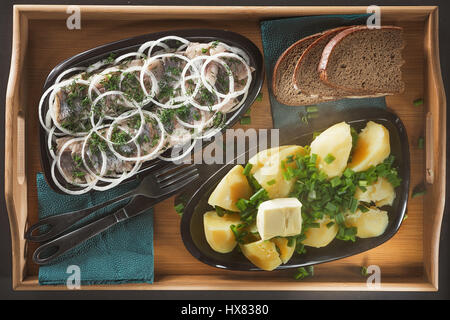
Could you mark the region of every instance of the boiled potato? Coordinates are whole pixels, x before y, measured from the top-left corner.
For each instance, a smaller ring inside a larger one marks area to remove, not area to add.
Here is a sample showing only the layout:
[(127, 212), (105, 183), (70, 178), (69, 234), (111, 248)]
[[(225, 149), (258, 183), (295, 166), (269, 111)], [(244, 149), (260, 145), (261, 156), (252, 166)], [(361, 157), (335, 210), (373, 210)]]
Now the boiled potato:
[(386, 211), (383, 211), (375, 207), (370, 207), (368, 212), (362, 212), (358, 210), (353, 214), (347, 215), (345, 220), (347, 226), (352, 226), (357, 228), (357, 237), (362, 238), (367, 238), (376, 237), (384, 233), (388, 224), (388, 216)]
[(279, 151), (288, 148), (292, 146), (280, 146), (278, 147), (270, 148), (259, 152), (248, 161), (252, 166), (252, 168), (251, 173), (254, 174), (259, 168), (263, 167), (270, 157), (275, 154), (279, 153)]
[(306, 238), (302, 242), (304, 245), (312, 247), (319, 248), (327, 246), (336, 236), (338, 231), (338, 227), (335, 222), (331, 227), (327, 227), (327, 224), (332, 221), (327, 217), (317, 221), (316, 222), (320, 224), (320, 228), (309, 228), (305, 233)]
[(237, 201), (242, 198), (249, 199), (253, 192), (248, 182), (247, 177), (243, 175), (244, 168), (240, 165), (236, 165), (228, 173), (220, 182), (210, 196), (208, 202), (212, 207), (218, 206), (224, 209), (235, 212), (240, 212), (236, 205)]
[(226, 214), (221, 217), (214, 211), (209, 211), (204, 214), (203, 219), (205, 236), (208, 243), (213, 250), (220, 253), (227, 253), (232, 251), (235, 247), (237, 243), (234, 234), (230, 228), (231, 225), (238, 225), (240, 222), (240, 218), (239, 214)]
[(295, 250), (295, 244), (291, 246), (288, 246), (288, 239), (283, 237), (277, 237), (270, 240), (274, 242), (277, 247), (278, 248), (280, 257), (283, 263), (284, 264), (288, 262), (292, 256)]
[(352, 160), (349, 164), (350, 168), (357, 172), (364, 171), (383, 162), (390, 154), (390, 144), (389, 131), (384, 126), (371, 121), (369, 121), (364, 129), (359, 133), (357, 142), (352, 156)]
[(377, 182), (373, 184), (366, 187), (366, 191), (363, 192), (362, 190), (358, 188), (355, 194), (355, 198), (361, 201), (368, 202), (374, 202), (377, 207), (380, 207), (384, 205), (392, 205), (395, 198), (395, 192), (393, 187), (391, 183), (387, 179), (380, 177)]
[(346, 168), (352, 147), (351, 127), (346, 122), (341, 122), (330, 127), (318, 135), (311, 144), (311, 154), (316, 154), (318, 158), (317, 163), (318, 168), (328, 175), (329, 178), (340, 176)]
[[(263, 165), (256, 168), (253, 173), (254, 177), (263, 188), (267, 190), (270, 199), (287, 197), (291, 191), (296, 179), (286, 180), (283, 175), (284, 169), (281, 168), (281, 161), (286, 160), (288, 156), (294, 156), (298, 154), (304, 154), (305, 152), (302, 146), (284, 146), (277, 150), (273, 150), (265, 159)], [(295, 162), (287, 163), (286, 166), (295, 166)], [(259, 158), (263, 159), (264, 157)]]
[(281, 265), (282, 261), (277, 250), (274, 242), (267, 240), (261, 240), (254, 242), (240, 245), (241, 250), (245, 257), (251, 261), (254, 265), (266, 271), (270, 271), (276, 268)]

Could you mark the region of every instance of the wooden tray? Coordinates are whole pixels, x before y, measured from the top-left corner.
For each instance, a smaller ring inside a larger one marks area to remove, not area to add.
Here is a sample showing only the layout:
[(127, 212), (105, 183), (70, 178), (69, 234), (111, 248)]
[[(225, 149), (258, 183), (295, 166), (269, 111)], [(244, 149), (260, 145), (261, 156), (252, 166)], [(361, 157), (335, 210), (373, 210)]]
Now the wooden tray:
[[(387, 105), (398, 113), (407, 128), (411, 153), (411, 186), (425, 180), (429, 183), (426, 196), (411, 199), (408, 206), (408, 218), (394, 237), (379, 247), (352, 257), (316, 266), (314, 277), (299, 282), (293, 279), (294, 270), (270, 272), (236, 272), (221, 270), (203, 264), (192, 257), (184, 247), (179, 234), (180, 219), (173, 209), (173, 198), (156, 206), (155, 223), (155, 284), (100, 285), (81, 287), (94, 290), (185, 290), (370, 290), (360, 272), (361, 266), (378, 265), (381, 270), (381, 287), (377, 290), (402, 291), (436, 291), (438, 286), (438, 259), (440, 230), (445, 198), (446, 99), (440, 72), (438, 41), (438, 7), (381, 7), (382, 24), (395, 24), (403, 27), (407, 45), (404, 51), (405, 65), (403, 70), (406, 89), (405, 94), (387, 97)], [(77, 53), (105, 43), (141, 34), (173, 29), (204, 27), (222, 29), (238, 32), (249, 38), (262, 50), (259, 21), (264, 19), (308, 15), (366, 13), (366, 7), (140, 7), (118, 6), (81, 6), (81, 30), (66, 29), (67, 6), (34, 6), (21, 5), (14, 8), (13, 45), (11, 68), (6, 99), (5, 170), (5, 193), (12, 234), (13, 288), (17, 290), (62, 290), (64, 286), (39, 286), (37, 278), (38, 267), (31, 262), (31, 255), (36, 246), (25, 242), (23, 236), (27, 227), (37, 221), (37, 208), (36, 173), (40, 171), (37, 108), (43, 84), (50, 70), (59, 62)], [(252, 106), (252, 128), (270, 128), (271, 124), (267, 85), (263, 89), (263, 99)], [(417, 139), (426, 135), (426, 150), (418, 148)], [(423, 98), (426, 103), (422, 106), (413, 106), (413, 100)]]

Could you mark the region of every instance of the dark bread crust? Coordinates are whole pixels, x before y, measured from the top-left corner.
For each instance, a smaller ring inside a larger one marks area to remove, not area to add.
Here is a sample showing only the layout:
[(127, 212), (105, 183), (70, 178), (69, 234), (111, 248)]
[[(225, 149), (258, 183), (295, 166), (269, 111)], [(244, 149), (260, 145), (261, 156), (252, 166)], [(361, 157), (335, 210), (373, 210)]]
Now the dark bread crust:
[[(339, 85), (335, 83), (330, 80), (330, 76), (327, 71), (327, 68), (334, 50), (340, 43), (344, 39), (348, 36), (354, 33), (362, 30), (366, 31), (370, 29), (366, 26), (356, 26), (351, 28), (343, 30), (328, 42), (328, 43), (323, 50), (321, 59), (318, 66), (318, 71), (320, 76), (320, 80), (329, 86), (333, 87), (337, 89), (346, 90), (350, 90), (344, 86)], [(372, 90), (359, 90), (355, 88), (350, 89), (356, 94), (369, 95), (379, 94), (379, 92)], [(402, 31), (403, 28), (395, 26), (382, 26), (381, 29), (387, 30), (389, 29)], [(387, 94), (402, 93), (394, 90), (395, 91), (388, 91), (383, 93)], [(375, 30), (381, 30), (379, 29), (372, 29)]]
[[(323, 33), (317, 33), (301, 39), (293, 44), (282, 53), (282, 54), (278, 59), (275, 65), (271, 84), (273, 93), (275, 97), (279, 102), (287, 105), (296, 106), (306, 105), (318, 103), (320, 102), (334, 100), (331, 98), (327, 98), (314, 96), (314, 97), (300, 93), (295, 89), (291, 80), (292, 79), (292, 75), (288, 77), (290, 80), (282, 84), (289, 87), (285, 88), (279, 88), (278, 85), (282, 79), (287, 76), (282, 73), (290, 72), (289, 68), (285, 68), (291, 64), (293, 64), (291, 72), (293, 72), (298, 59), (306, 48), (314, 41), (320, 37)], [(291, 94), (290, 96), (282, 93), (283, 89)], [(295, 51), (299, 51), (298, 55)]]
[(298, 46), (299, 46), (308, 41), (312, 41), (317, 38), (321, 35), (321, 33), (317, 33), (301, 39), (296, 42), (286, 49), (281, 55), (278, 59), (275, 65), (273, 75), (274, 75), (272, 79), (272, 89), (276, 97), (277, 90), (276, 85), (276, 77), (279, 70), (280, 65), (283, 63), (289, 53)]
[[(305, 86), (302, 86), (302, 79), (300, 79), (300, 68), (304, 67), (304, 64), (309, 57), (309, 56), (316, 47), (320, 45), (324, 45), (324, 41), (328, 41), (325, 45), (329, 42), (328, 38), (334, 34), (336, 34), (346, 29), (351, 28), (356, 26), (345, 26), (332, 29), (326, 31), (305, 50), (300, 58), (297, 63), (295, 69), (293, 76), (293, 83), (298, 89), (306, 94), (321, 94), (317, 92), (308, 92), (308, 88), (305, 88)], [(343, 97), (350, 94), (355, 93), (329, 86), (322, 82), (322, 86), (330, 88), (329, 92), (330, 92), (332, 96)], [(317, 81), (321, 83), (319, 73), (311, 76), (317, 76)], [(315, 68), (314, 72), (317, 72), (318, 65), (320, 61), (320, 57), (317, 63), (317, 68)], [(320, 83), (318, 84), (320, 87)], [(333, 88), (334, 90), (330, 90)]]

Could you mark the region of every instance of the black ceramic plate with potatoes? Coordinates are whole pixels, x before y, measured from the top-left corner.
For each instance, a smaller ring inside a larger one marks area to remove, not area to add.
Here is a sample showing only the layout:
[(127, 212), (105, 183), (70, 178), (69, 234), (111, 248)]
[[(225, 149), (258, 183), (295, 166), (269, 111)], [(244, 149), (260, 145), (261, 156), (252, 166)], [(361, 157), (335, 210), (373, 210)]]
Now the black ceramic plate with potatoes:
[[(252, 81), (250, 85), (247, 97), (242, 106), (237, 110), (228, 114), (222, 132), (227, 128), (232, 127), (247, 111), (258, 95), (262, 87), (264, 76), (263, 58), (261, 53), (254, 43), (247, 38), (234, 32), (216, 29), (184, 29), (147, 34), (125, 39), (97, 47), (78, 54), (62, 62), (52, 69), (45, 82), (43, 89), (43, 93), (53, 84), (58, 76), (64, 71), (74, 67), (86, 67), (94, 63), (107, 58), (112, 54), (119, 55), (135, 51), (144, 43), (148, 41), (155, 40), (168, 36), (176, 36), (184, 38), (192, 42), (206, 43), (217, 40), (231, 46), (240, 48), (246, 53), (250, 60), (250, 64), (255, 70), (252, 74)], [(39, 125), (40, 152), (41, 166), (48, 184), (58, 193), (63, 193), (53, 181), (51, 173), (52, 158), (47, 146), (47, 134), (44, 128)], [(141, 173), (145, 171), (149, 172), (154, 168), (158, 168), (166, 162), (157, 158), (153, 160), (146, 161), (136, 175), (125, 180), (122, 183), (135, 179)], [(78, 188), (74, 186), (66, 186), (65, 179), (56, 171), (56, 177), (61, 185), (68, 187), (72, 190), (77, 190)], [(48, 109), (48, 94), (44, 101), (42, 113), (43, 111), (44, 116)], [(169, 158), (171, 149), (168, 149), (163, 155)], [(211, 141), (206, 140), (202, 140), (202, 148)]]
[[(380, 245), (393, 237), (400, 227), (406, 213), (410, 180), (410, 157), (408, 141), (405, 127), (399, 117), (389, 109), (364, 107), (348, 111), (338, 112), (317, 118), (314, 123), (314, 130), (306, 132), (299, 126), (280, 129), (280, 145), (308, 145), (312, 142), (314, 131), (322, 131), (339, 122), (345, 121), (358, 131), (364, 128), (369, 120), (383, 125), (388, 129), (390, 136), (391, 153), (395, 158), (394, 166), (398, 168), (399, 176), (402, 180), (401, 185), (395, 189), (396, 197), (392, 206), (382, 209), (388, 211), (389, 221), (387, 228), (381, 236), (363, 239), (359, 238), (354, 242), (335, 239), (328, 245), (322, 248), (307, 247), (307, 253), (299, 255), (295, 252), (291, 259), (285, 264), (280, 265), (277, 269), (294, 268), (328, 262), (364, 252)], [(214, 209), (208, 204), (208, 198), (222, 178), (226, 175), (236, 162), (223, 165), (203, 165), (202, 170), (206, 171), (208, 179), (200, 182), (195, 190), (188, 191), (182, 196), (188, 199), (185, 206), (181, 222), (181, 235), (185, 246), (194, 257), (206, 264), (223, 269), (248, 271), (261, 270), (255, 266), (236, 248), (232, 252), (225, 254), (215, 252), (206, 241), (203, 223), (203, 213)], [(239, 157), (242, 164), (242, 159), (248, 159), (249, 150)]]

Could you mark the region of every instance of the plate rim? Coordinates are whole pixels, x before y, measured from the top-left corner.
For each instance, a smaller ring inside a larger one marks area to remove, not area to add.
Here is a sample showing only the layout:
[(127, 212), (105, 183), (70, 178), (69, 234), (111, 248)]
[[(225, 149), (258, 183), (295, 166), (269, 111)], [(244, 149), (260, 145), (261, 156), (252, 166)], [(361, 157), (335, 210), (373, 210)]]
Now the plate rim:
[[(404, 156), (403, 166), (398, 170), (401, 172), (402, 182), (401, 202), (398, 209), (401, 212), (393, 223), (389, 232), (378, 237), (368, 238), (374, 243), (358, 250), (356, 248), (350, 252), (345, 254), (338, 254), (328, 258), (296, 264), (282, 264), (272, 271), (287, 269), (297, 268), (325, 263), (342, 259), (359, 254), (378, 247), (392, 238), (398, 232), (407, 212), (407, 206), (409, 198), (410, 176), (410, 170), (411, 164), (409, 143), (406, 128), (398, 115), (392, 109), (386, 108), (380, 108), (362, 107), (357, 110), (370, 115), (363, 119), (350, 115), (355, 119), (347, 120), (341, 120), (346, 122), (357, 121), (369, 121), (379, 119), (383, 119), (387, 120), (393, 124), (397, 130), (400, 140), (407, 142), (401, 144), (401, 151)], [(227, 172), (224, 168), (236, 165), (232, 163), (226, 163), (214, 174), (202, 182), (199, 188), (190, 196), (184, 209), (180, 224), (180, 232), (183, 243), (185, 247), (192, 256), (198, 260), (208, 265), (221, 269), (236, 271), (265, 271), (253, 265), (250, 261), (246, 261), (245, 266), (241, 263), (232, 263), (228, 266), (219, 263), (212, 258), (207, 257), (195, 244), (190, 229), (191, 223), (191, 219), (202, 196), (202, 191), (206, 191), (205, 185), (212, 180), (223, 170)], [(310, 131), (307, 131), (289, 140), (292, 141), (302, 136), (308, 134), (312, 134), (314, 130)], [(345, 110), (335, 112), (342, 114), (348, 111)], [(292, 128), (286, 128), (287, 132), (291, 132)], [(246, 146), (245, 154), (249, 151)], [(217, 185), (221, 178), (215, 183)]]
[[(226, 125), (221, 129), (221, 133), (236, 124), (239, 119), (244, 115), (254, 102), (261, 91), (264, 82), (265, 74), (264, 60), (261, 51), (254, 42), (242, 34), (222, 29), (204, 28), (191, 28), (183, 29), (169, 30), (143, 34), (114, 41), (84, 51), (70, 57), (57, 64), (48, 74), (43, 86), (42, 94), (52, 85), (58, 75), (69, 68), (86, 64), (91, 59), (96, 59), (100, 60), (110, 54), (121, 50), (125, 51), (130, 48), (138, 46), (146, 42), (170, 35), (182, 37), (192, 41), (197, 41), (194, 39), (205, 39), (204, 41), (215, 39), (221, 40), (225, 43), (241, 43), (245, 45), (238, 47), (248, 53), (250, 58), (255, 64), (255, 73), (252, 79), (251, 89), (243, 105), (240, 109), (232, 113), (228, 119)], [(39, 157), (42, 170), (46, 181), (52, 190), (60, 194), (68, 194), (58, 188), (51, 175), (51, 156), (47, 146), (48, 134), (46, 130), (39, 124), (38, 134), (39, 142)], [(154, 163), (159, 164), (170, 163), (156, 158), (148, 161), (147, 167)], [(138, 171), (136, 174), (121, 182), (120, 184), (135, 180), (140, 176)], [(202, 150), (213, 141), (205, 142), (202, 138)], [(48, 105), (48, 96), (43, 100), (43, 106)], [(146, 174), (153, 171), (143, 168)], [(99, 191), (89, 190), (86, 194), (97, 192)], [(45, 107), (41, 112), (45, 112)]]

